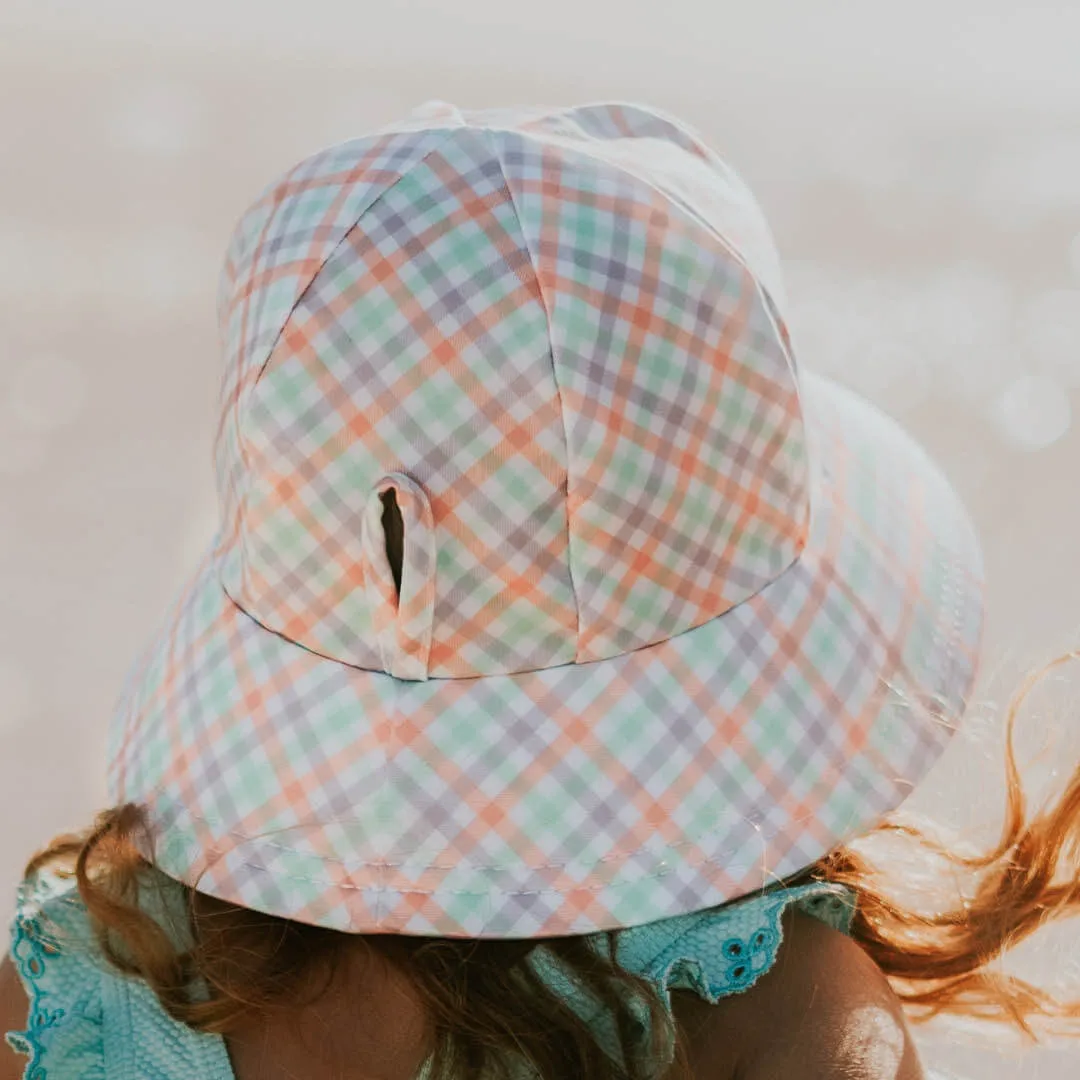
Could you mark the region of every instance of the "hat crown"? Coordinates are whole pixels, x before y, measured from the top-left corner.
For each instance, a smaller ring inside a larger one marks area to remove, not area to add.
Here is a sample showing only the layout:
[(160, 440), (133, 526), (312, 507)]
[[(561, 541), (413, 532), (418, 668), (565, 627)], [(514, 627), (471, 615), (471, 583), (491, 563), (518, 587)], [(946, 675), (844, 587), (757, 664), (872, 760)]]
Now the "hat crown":
[[(808, 515), (807, 458), (795, 374), (780, 316), (779, 276), (769, 234), (747, 189), (693, 135), (659, 115), (622, 105), (570, 110), (463, 114), (449, 107), (431, 108), (404, 125), (315, 154), (270, 188), (240, 222), (227, 263), (220, 308), (227, 360), (217, 458), (222, 505), (221, 582), (236, 604), (264, 626), (312, 651), (353, 666), (415, 678), (505, 674), (612, 657), (673, 637), (721, 614), (780, 576), (803, 548)], [(388, 486), (400, 492), (405, 536), (401, 587), (390, 580), (378, 508)]]

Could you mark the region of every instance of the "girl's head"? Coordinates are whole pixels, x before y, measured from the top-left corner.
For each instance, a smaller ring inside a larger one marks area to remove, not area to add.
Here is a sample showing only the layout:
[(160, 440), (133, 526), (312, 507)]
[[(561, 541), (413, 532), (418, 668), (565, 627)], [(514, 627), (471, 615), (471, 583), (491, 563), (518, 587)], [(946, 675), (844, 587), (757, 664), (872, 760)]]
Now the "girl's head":
[[(972, 684), (981, 618), (980, 556), (969, 520), (943, 477), (897, 426), (860, 400), (796, 365), (776, 256), (759, 210), (743, 184), (696, 136), (663, 116), (630, 105), (468, 114), (438, 105), (397, 126), (314, 155), (268, 189), (241, 221), (229, 250), (220, 308), (226, 365), (216, 454), (222, 514), (218, 536), (131, 681), (113, 729), (110, 778), (112, 801), (144, 807), (161, 869), (221, 900), (334, 930), (498, 939), (580, 934), (652, 921), (725, 902), (804, 868), (897, 805), (937, 756)], [(391, 561), (389, 520), (401, 531), (400, 570)]]
[[(632, 106), (476, 113), (434, 105), (402, 124), (317, 154), (286, 174), (244, 215), (230, 247), (219, 307), (227, 362), (216, 450), (222, 521), (216, 540), (130, 680), (111, 735), (110, 791), (117, 806), (90, 836), (59, 842), (43, 858), (77, 857), (80, 886), (115, 961), (146, 977), (175, 1017), (224, 1032), (245, 1013), (315, 999), (347, 956), (373, 956), (405, 980), (448, 1069), (523, 1053), (547, 1076), (612, 1076), (592, 1034), (538, 980), (527, 962), (542, 939), (615, 1014), (627, 1048), (634, 1044), (633, 998), (663, 1018), (656, 992), (585, 945), (583, 936), (709, 908), (798, 876), (848, 883), (860, 897), (854, 933), (907, 997), (930, 1008), (1006, 1013), (1022, 1022), (1055, 1009), (1047, 997), (987, 973), (986, 962), (1046, 909), (1076, 906), (1050, 882), (1080, 831), (1074, 789), (1055, 813), (1028, 823), (1017, 793), (1003, 845), (971, 869), (977, 895), (923, 918), (903, 908), (867, 854), (843, 845), (877, 826), (929, 769), (960, 717), (974, 678), (982, 612), (979, 550), (966, 514), (941, 474), (894, 424), (856, 397), (797, 366), (775, 252), (758, 208), (740, 180), (694, 135), (667, 117)], [(190, 887), (196, 947), (179, 954), (135, 903), (147, 881), (145, 857)], [(206, 978), (210, 999), (190, 995), (193, 974)]]

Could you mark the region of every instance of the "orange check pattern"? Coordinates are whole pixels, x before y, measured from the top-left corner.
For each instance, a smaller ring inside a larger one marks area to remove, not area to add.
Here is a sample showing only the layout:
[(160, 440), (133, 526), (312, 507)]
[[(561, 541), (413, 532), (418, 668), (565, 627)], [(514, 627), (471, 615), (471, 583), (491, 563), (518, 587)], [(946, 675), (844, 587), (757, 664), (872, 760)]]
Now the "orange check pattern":
[[(964, 511), (938, 472), (892, 424), (860, 401), (794, 368), (775, 253), (757, 207), (739, 180), (691, 133), (661, 115), (629, 106), (466, 114), (445, 106), (310, 158), (268, 189), (241, 221), (229, 251), (220, 304), (226, 363), (216, 457), (223, 515), (218, 539), (128, 685), (112, 731), (112, 795), (146, 803), (158, 833), (158, 864), (209, 892), (261, 910), (351, 931), (512, 937), (575, 933), (642, 923), (724, 902), (809, 862), (895, 805), (936, 756), (973, 680), (981, 613), (979, 550)], [(406, 527), (400, 592), (386, 558), (380, 495), (394, 487)]]

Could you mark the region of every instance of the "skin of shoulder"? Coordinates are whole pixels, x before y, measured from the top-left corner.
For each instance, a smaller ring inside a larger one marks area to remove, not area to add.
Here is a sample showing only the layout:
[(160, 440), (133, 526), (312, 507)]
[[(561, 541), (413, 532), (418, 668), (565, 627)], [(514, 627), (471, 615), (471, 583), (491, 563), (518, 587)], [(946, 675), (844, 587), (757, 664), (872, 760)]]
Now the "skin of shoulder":
[(750, 989), (711, 1005), (687, 990), (673, 992), (673, 1011), (688, 1037), (695, 1080), (926, 1080), (902, 1008), (886, 977), (853, 939), (792, 908), (784, 915), (784, 940), (773, 968)]
[(26, 1030), (29, 1006), (27, 997), (10, 958), (5, 957), (0, 963), (0, 1080), (22, 1080), (27, 1062), (26, 1058), (15, 1051), (2, 1039), (6, 1032)]

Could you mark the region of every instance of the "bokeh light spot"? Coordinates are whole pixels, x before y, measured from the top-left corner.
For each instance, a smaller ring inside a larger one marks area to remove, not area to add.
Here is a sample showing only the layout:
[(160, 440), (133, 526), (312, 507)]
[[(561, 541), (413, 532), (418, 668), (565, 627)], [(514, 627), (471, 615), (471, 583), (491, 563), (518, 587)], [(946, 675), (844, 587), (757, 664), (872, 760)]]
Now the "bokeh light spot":
[(1059, 383), (1048, 377), (1035, 374), (1025, 374), (1016, 378), (1005, 387), (997, 404), (997, 420), (1005, 436), (1015, 445), (1024, 450), (1035, 451), (1043, 449), (1058, 441), (1069, 429), (1071, 422), (1071, 407), (1068, 395)]

